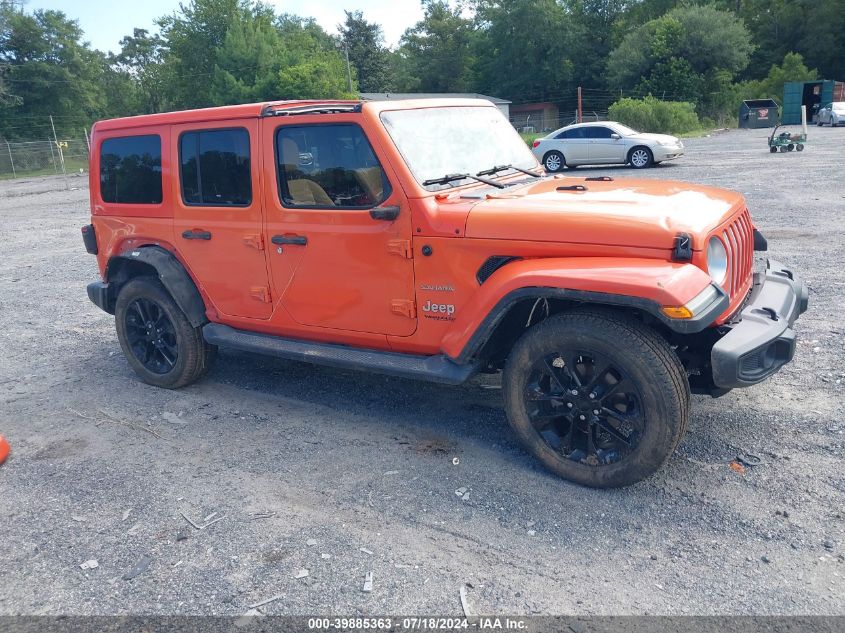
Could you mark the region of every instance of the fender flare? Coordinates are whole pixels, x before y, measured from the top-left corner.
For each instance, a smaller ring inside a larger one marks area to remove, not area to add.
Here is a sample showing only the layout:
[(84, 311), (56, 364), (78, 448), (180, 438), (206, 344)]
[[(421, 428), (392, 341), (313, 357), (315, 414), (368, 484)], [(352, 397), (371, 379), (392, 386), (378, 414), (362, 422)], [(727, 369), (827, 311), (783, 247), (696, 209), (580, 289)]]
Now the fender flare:
[[(106, 270), (105, 278), (109, 285), (116, 282), (119, 288), (128, 278), (121, 280), (121, 271), (137, 262), (153, 268), (157, 272), (159, 280), (186, 316), (193, 327), (198, 327), (208, 322), (205, 303), (195, 283), (181, 262), (170, 252), (159, 246), (152, 245), (131, 249), (110, 258)], [(111, 306), (116, 300), (116, 293), (111, 292)]]
[[(692, 264), (648, 259), (591, 257), (532, 259), (514, 261), (496, 270), (467, 304), (443, 339), (442, 350), (457, 363), (469, 362), (476, 355), (511, 308), (520, 301), (532, 298), (562, 299), (577, 303), (617, 306), (640, 310), (653, 316), (673, 331), (683, 334), (694, 334), (708, 327), (728, 308), (729, 298), (725, 291), (713, 282), (707, 273)], [(716, 299), (692, 319), (671, 319), (660, 310), (662, 306), (683, 306), (709, 286), (713, 286), (717, 291)]]

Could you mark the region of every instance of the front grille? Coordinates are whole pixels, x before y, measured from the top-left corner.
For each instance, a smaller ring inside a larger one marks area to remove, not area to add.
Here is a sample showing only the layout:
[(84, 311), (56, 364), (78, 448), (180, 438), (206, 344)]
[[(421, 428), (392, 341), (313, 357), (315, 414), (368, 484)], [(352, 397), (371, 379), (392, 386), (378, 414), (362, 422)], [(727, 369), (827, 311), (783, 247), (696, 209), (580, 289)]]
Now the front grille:
[(730, 279), (726, 282), (729, 288), (726, 288), (732, 298), (742, 289), (752, 272), (753, 262), (753, 227), (749, 213), (746, 209), (724, 229), (721, 236), (727, 251), (730, 270)]

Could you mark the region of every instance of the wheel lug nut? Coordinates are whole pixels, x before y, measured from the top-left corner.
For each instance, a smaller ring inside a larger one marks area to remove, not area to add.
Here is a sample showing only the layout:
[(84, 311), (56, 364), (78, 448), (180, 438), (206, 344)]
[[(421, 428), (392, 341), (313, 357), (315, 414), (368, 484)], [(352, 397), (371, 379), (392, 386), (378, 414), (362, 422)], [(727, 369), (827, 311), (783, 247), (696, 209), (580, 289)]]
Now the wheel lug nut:
[(566, 406), (571, 409), (572, 407), (573, 409), (573, 404), (571, 402), (567, 402)]
[(570, 393), (571, 395), (576, 396), (578, 395), (578, 390), (576, 389), (574, 389), (570, 391)]
[(600, 411), (598, 409), (594, 409), (593, 412), (594, 415), (599, 415)]
[(589, 395), (590, 400), (591, 399), (595, 399), (596, 398), (596, 394), (595, 392), (591, 392)]
[(584, 415), (580, 415), (579, 418), (580, 420), (584, 421), (586, 419)]

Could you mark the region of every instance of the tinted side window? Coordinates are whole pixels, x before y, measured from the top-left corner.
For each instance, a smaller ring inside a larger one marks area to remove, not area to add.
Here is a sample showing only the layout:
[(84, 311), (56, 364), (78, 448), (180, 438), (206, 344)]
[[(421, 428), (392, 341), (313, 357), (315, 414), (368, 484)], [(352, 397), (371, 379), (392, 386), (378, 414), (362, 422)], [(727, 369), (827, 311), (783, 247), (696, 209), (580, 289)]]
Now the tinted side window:
[(390, 195), (390, 185), (382, 168), (361, 128), (351, 124), (284, 126), (278, 129), (276, 135), (276, 150), (280, 198), (285, 206), (360, 208), (371, 208), (383, 202)]
[(590, 127), (586, 128), (587, 138), (594, 139), (610, 139), (612, 132), (609, 128), (603, 127)]
[(100, 152), (100, 187), (102, 200), (109, 203), (144, 204), (160, 204), (162, 199), (161, 140), (158, 135), (111, 138), (102, 142)]
[(252, 196), (251, 185), (249, 133), (244, 129), (227, 129), (190, 132), (183, 133), (180, 138), (180, 181), (184, 203), (211, 206), (246, 206), (250, 204)]
[(559, 135), (558, 138), (561, 138), (569, 140), (577, 139), (581, 139), (585, 138), (585, 132), (584, 128), (575, 128), (573, 129), (567, 130)]

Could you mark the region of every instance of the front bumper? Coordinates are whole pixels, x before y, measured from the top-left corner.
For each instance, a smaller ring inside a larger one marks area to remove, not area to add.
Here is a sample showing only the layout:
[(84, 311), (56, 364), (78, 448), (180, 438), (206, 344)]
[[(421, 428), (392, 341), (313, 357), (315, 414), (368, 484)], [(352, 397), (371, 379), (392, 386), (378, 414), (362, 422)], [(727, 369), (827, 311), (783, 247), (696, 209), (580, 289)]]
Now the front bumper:
[(795, 333), (791, 328), (795, 321), (808, 308), (808, 290), (806, 284), (797, 279), (789, 269), (775, 261), (769, 259), (766, 271), (755, 276), (751, 297), (735, 323), (724, 325), (731, 330), (714, 344), (711, 351), (711, 362), (713, 382), (718, 388), (725, 389), (744, 387), (759, 383), (774, 373), (793, 358), (795, 350)]
[(682, 144), (677, 146), (659, 146), (652, 148), (653, 157), (654, 161), (659, 162), (676, 159), (684, 155), (684, 148)]

